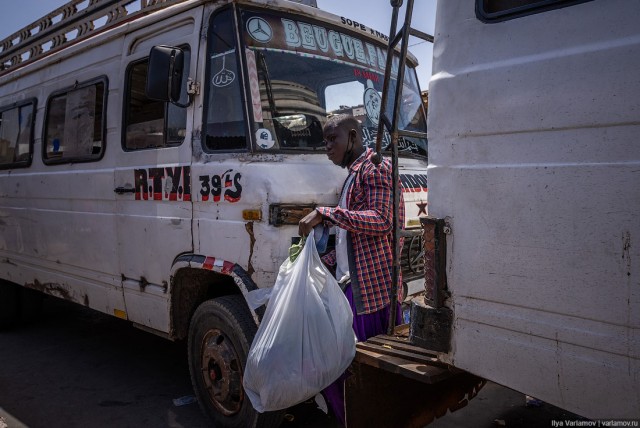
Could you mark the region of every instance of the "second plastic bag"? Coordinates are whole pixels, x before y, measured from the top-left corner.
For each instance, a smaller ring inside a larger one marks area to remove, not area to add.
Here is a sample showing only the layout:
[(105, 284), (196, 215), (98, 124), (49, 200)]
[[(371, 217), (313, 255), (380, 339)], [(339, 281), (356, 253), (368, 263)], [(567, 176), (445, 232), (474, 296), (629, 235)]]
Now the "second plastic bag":
[(315, 247), (312, 231), (299, 256), (292, 263), (288, 258), (281, 266), (264, 315), (249, 352), (243, 382), (244, 389), (256, 410), (260, 412), (279, 410), (295, 405), (315, 395), (334, 381), (347, 369), (354, 357), (356, 340), (352, 325), (353, 315), (347, 300), (335, 279), (322, 263)]

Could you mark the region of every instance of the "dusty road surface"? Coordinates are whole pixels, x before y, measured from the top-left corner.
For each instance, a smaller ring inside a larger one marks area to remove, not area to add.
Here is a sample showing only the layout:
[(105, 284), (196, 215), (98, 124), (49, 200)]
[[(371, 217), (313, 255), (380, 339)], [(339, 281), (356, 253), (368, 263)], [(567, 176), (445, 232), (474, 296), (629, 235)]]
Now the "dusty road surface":
[[(195, 404), (176, 407), (172, 399), (192, 394), (184, 344), (171, 342), (134, 328), (127, 322), (57, 299), (50, 298), (45, 301), (45, 308), (41, 321), (0, 333), (0, 428), (77, 428), (96, 427), (202, 428), (211, 426)], [(551, 427), (551, 420), (577, 418), (549, 405), (536, 408), (525, 408), (523, 395), (489, 383), (467, 407), (429, 425), (435, 428), (496, 428), (503, 420), (506, 427), (519, 428)], [(313, 403), (306, 403), (289, 410), (290, 417), (282, 423), (282, 428), (308, 427), (337, 427), (334, 421), (319, 411)]]

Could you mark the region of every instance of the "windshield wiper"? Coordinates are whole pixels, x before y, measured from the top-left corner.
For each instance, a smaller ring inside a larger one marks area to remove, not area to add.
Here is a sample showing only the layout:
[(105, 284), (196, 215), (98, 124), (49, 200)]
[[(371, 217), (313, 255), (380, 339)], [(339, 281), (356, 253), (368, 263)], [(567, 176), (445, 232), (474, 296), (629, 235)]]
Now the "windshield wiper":
[(271, 82), (266, 61), (262, 52), (256, 51), (258, 72), (261, 77), (265, 83), (265, 87), (266, 91), (272, 120), (275, 119), (278, 115), (273, 95)]

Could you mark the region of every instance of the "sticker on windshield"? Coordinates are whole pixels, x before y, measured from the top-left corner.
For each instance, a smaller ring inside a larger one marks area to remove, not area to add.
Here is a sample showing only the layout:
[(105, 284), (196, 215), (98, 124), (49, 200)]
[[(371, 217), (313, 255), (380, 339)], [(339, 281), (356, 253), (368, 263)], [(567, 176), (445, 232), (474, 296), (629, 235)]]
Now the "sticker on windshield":
[(222, 58), (222, 68), (219, 72), (214, 75), (212, 80), (212, 84), (217, 87), (224, 87), (232, 83), (235, 79), (235, 73), (232, 71), (226, 68), (226, 54)]
[(263, 149), (269, 149), (274, 146), (275, 142), (272, 138), (272, 135), (269, 129), (261, 128), (257, 130), (255, 135), (258, 146)]
[(367, 81), (367, 87), (364, 92), (363, 103), (365, 107), (366, 113), (371, 122), (376, 126), (378, 125), (379, 121), (381, 103), (382, 103), (381, 97), (377, 90), (374, 88), (373, 83), (369, 78)]
[(247, 21), (247, 30), (250, 36), (255, 40), (262, 43), (266, 43), (270, 41), (272, 37), (273, 32), (271, 27), (267, 21), (261, 18), (253, 17)]

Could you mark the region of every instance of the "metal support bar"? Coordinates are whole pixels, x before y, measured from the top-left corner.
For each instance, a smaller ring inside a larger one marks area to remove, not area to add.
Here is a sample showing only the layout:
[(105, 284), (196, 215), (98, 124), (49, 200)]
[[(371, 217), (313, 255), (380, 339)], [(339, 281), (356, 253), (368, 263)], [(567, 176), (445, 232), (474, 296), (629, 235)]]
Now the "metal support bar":
[[(425, 133), (398, 129), (398, 118), (403, 91), (409, 35), (415, 36), (430, 42), (434, 40), (433, 36), (415, 29), (411, 28), (411, 22), (414, 4), (414, 0), (408, 0), (404, 22), (400, 31), (396, 33), (399, 8), (403, 5), (403, 0), (390, 0), (393, 8), (390, 33), (391, 37), (387, 52), (385, 75), (383, 86), (380, 118), (376, 140), (376, 154), (372, 159), (375, 164), (382, 162), (381, 143), (385, 127), (390, 133), (392, 145), (393, 216), (394, 220), (393, 239), (393, 256), (390, 315), (388, 331), (387, 335), (392, 335), (395, 327), (397, 315), (397, 296), (401, 266), (401, 240), (406, 234), (403, 230), (403, 226), (399, 221), (401, 189), (399, 185), (398, 161), (398, 141), (400, 137), (408, 137), (427, 138)], [(396, 44), (401, 43), (392, 117), (388, 118), (386, 111), (389, 87)]]
[(398, 133), (401, 136), (406, 137), (410, 137), (426, 139), (427, 138), (427, 134), (423, 132), (406, 130), (399, 130)]
[(421, 218), (421, 223), (424, 235), (423, 244), (424, 244), (425, 282), (425, 301), (432, 307), (437, 309), (441, 308), (443, 303), (446, 298), (447, 283), (446, 268), (446, 230), (448, 227), (443, 219), (428, 216)]
[(433, 43), (435, 38), (431, 35), (427, 33), (418, 30), (414, 28), (410, 28), (410, 35), (425, 40), (425, 41)]
[[(392, 274), (390, 317), (388, 330), (388, 334), (391, 335), (395, 329), (397, 313), (397, 295), (399, 284), (400, 273), (401, 239), (399, 235), (399, 230), (404, 226), (399, 223), (400, 199), (400, 193), (398, 165), (398, 116), (404, 83), (406, 60), (410, 26), (412, 15), (414, 0), (409, 0), (406, 8), (404, 24), (402, 28), (402, 39), (399, 66), (398, 67), (397, 83), (394, 102), (392, 126), (393, 160), (393, 188), (394, 222), (395, 226), (393, 235), (394, 255)], [(389, 51), (388, 56), (392, 57), (393, 53)], [(391, 69), (385, 72), (390, 74)]]
[(390, 131), (392, 128), (392, 121), (388, 118), (386, 114), (381, 114), (380, 117), (386, 128)]
[(405, 28), (403, 26), (403, 28), (399, 30), (399, 31), (389, 43), (389, 49), (393, 51), (402, 39), (405, 32)]
[[(387, 52), (385, 71), (381, 101), (380, 115), (381, 117), (385, 115), (386, 106), (388, 97), (388, 91), (391, 74), (394, 49), (388, 49)], [(378, 124), (378, 131), (376, 137), (376, 153), (372, 158), (373, 164), (380, 164), (382, 160), (381, 147), (384, 130), (385, 122), (384, 120), (380, 120)], [(395, 34), (396, 32), (397, 21), (399, 10), (399, 6), (393, 6), (390, 34)], [(387, 127), (388, 131), (391, 132), (392, 130), (390, 126)]]

